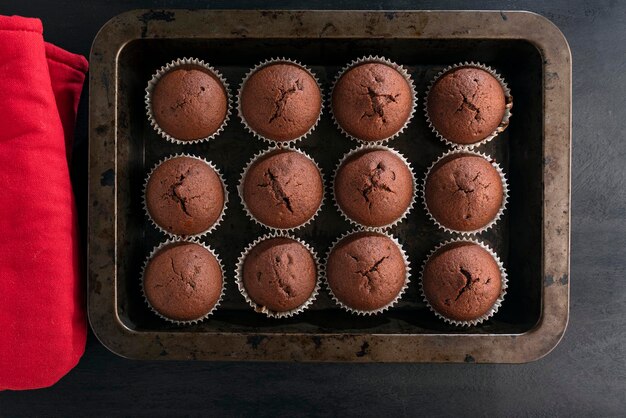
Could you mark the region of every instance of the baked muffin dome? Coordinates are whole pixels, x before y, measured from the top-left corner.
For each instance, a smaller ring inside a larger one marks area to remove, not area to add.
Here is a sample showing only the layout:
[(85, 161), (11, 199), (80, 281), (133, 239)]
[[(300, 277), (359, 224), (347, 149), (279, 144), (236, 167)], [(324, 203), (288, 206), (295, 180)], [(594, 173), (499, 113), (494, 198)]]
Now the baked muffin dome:
[(490, 224), (497, 216), (501, 209), (504, 202), (504, 186), (502, 177), (491, 162), (479, 155), (459, 153), (445, 157), (432, 168), (425, 181), (424, 196), (427, 209), (434, 219), (443, 226), (455, 231), (469, 232), (481, 229)]
[(249, 166), (244, 175), (241, 187), (242, 198), (247, 208), (253, 217), (269, 227), (283, 229), (295, 228), (307, 222), (315, 215), (322, 203), (323, 197), (323, 180), (320, 172), (315, 163), (304, 154), (294, 150), (284, 149), (277, 149), (262, 155)]
[(446, 72), (435, 81), (428, 94), (427, 101), (427, 114), (433, 127), (442, 136), (451, 142), (462, 145), (470, 145), (479, 142), (494, 133), (502, 121), (506, 110), (506, 100), (505, 93), (500, 82), (490, 73), (478, 67), (458, 67)]
[(488, 313), (494, 306), (500, 297), (502, 288), (502, 274), (496, 261), (490, 253), (479, 245), (471, 242), (454, 242), (443, 247), (436, 251), (425, 264), (422, 279), (422, 286), (426, 300), (433, 309), (443, 317), (457, 321), (470, 321), (479, 319)]
[(252, 73), (244, 83), (241, 89), (239, 99), (240, 113), (245, 123), (254, 132), (265, 138), (279, 142), (284, 142), (294, 140), (306, 134), (316, 124), (322, 109), (322, 96), (321, 91), (314, 77), (305, 68), (294, 63), (277, 61), (270, 63), (259, 68)]
[(245, 256), (242, 267), (242, 284), (248, 296), (260, 311), (266, 311), (281, 313), (298, 309), (310, 299), (316, 287), (318, 274), (314, 257), (306, 247), (294, 239), (286, 237), (275, 237), (263, 240), (250, 249)]
[(186, 236), (200, 234), (211, 228), (220, 218), (225, 205), (226, 193), (219, 175), (211, 166), (201, 159), (185, 156), (178, 156), (169, 159), (157, 166), (151, 174), (146, 185), (145, 196), (147, 211), (154, 222), (166, 231), (176, 235)]
[(410, 169), (407, 165), (397, 154), (385, 149), (365, 149), (352, 154), (341, 164), (336, 173), (334, 187), (335, 197), (340, 208), (349, 218), (362, 225), (372, 227), (381, 227), (392, 223), (403, 216), (411, 204), (414, 190), (413, 177)]
[(341, 128), (348, 134), (360, 140), (367, 142), (374, 142), (388, 139), (398, 133), (408, 122), (412, 113), (414, 102), (412, 87), (407, 80), (400, 72), (391, 66), (380, 62), (370, 62), (356, 65), (343, 73), (336, 83), (332, 92), (331, 104), (334, 117)]
[(202, 66), (193, 64), (184, 64), (175, 67), (164, 74), (158, 79), (150, 97), (150, 104), (155, 122), (168, 136), (181, 141), (193, 141), (208, 137), (216, 133), (223, 124), (228, 114), (228, 96), (226, 88), (215, 73)]
[(404, 288), (407, 281), (407, 270), (403, 254), (396, 243), (387, 236), (376, 232), (363, 231), (355, 233), (345, 237), (334, 246), (328, 257), (326, 268), (326, 277), (328, 285), (334, 296), (340, 303), (353, 310), (366, 313), (380, 310), (389, 306), (395, 302)]
[(158, 250), (148, 262), (144, 273), (143, 282), (144, 293), (149, 304), (155, 311), (165, 318), (175, 321), (192, 321), (201, 319), (213, 310), (220, 298), (223, 285), (223, 275), (217, 258), (209, 251), (201, 245), (191, 242), (178, 242), (169, 244)]

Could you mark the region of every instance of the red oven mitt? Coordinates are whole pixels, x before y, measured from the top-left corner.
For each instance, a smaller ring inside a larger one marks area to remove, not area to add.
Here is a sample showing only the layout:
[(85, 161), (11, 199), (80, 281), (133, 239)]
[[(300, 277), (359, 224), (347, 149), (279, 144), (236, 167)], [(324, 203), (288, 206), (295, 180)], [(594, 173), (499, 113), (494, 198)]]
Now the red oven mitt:
[(83, 290), (79, 267), (79, 244), (75, 204), (70, 181), (68, 165), (78, 102), (87, 69), (87, 62), (84, 57), (72, 54), (43, 41), (41, 22), (37, 19), (0, 16), (0, 309), (0, 389), (30, 389), (51, 386), (76, 365), (84, 350), (86, 337), (86, 325)]

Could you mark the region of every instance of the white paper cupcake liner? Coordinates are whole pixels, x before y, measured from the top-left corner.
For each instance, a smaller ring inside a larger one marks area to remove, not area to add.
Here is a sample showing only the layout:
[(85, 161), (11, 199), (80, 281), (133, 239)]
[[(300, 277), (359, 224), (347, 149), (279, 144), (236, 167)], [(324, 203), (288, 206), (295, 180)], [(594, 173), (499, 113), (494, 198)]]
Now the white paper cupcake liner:
[[(343, 309), (351, 313), (361, 316), (369, 316), (379, 314), (387, 310), (399, 301), (408, 287), (410, 280), (410, 273), (411, 269), (408, 257), (402, 246), (394, 236), (384, 231), (380, 231), (356, 229), (345, 233), (335, 240), (326, 254), (323, 281), (333, 301)], [(393, 300), (384, 306), (380, 308), (372, 310), (363, 310), (355, 309), (346, 305), (335, 296), (328, 281), (326, 265), (332, 252), (339, 243), (350, 236), (361, 233), (372, 233), (387, 237), (393, 241), (402, 255), (405, 267), (405, 281), (403, 286)]]
[[(300, 149), (290, 146), (281, 145), (261, 151), (253, 156), (246, 165), (241, 175), (237, 188), (241, 203), (248, 217), (256, 223), (275, 232), (288, 232), (296, 230), (305, 226), (312, 222), (318, 215), (324, 205), (325, 195), (325, 186), (324, 175), (318, 163), (309, 155)], [(244, 181), (250, 167), (259, 159), (264, 157), (269, 154), (282, 150), (289, 151), (293, 151), (303, 155), (313, 162), (313, 163), (319, 171), (322, 183), (322, 199), (319, 206), (314, 214), (309, 219), (297, 226), (286, 228), (279, 228), (268, 225), (256, 218), (245, 202), (243, 190)]]
[[(508, 281), (506, 271), (500, 259), (494, 251), (489, 246), (478, 240), (470, 238), (459, 238), (445, 241), (436, 246), (430, 253), (422, 264), (420, 274), (420, 292), (424, 301), (428, 307), (437, 317), (450, 324), (464, 327), (468, 327), (477, 325), (492, 317), (499, 309), (504, 299), (508, 285)], [(423, 278), (425, 267), (433, 255), (446, 246), (457, 243), (470, 243), (478, 245), (489, 253), (494, 259), (499, 267), (501, 278), (501, 289), (499, 297), (491, 308), (484, 314), (476, 319), (468, 321), (461, 321), (448, 318), (441, 314), (432, 307), (425, 294), (423, 286)]]
[[(375, 145), (381, 145), (401, 135), (413, 118), (417, 105), (418, 97), (415, 85), (408, 71), (402, 66), (384, 57), (375, 55), (369, 55), (354, 60), (342, 68), (336, 76), (333, 82), (331, 90), (328, 96), (328, 107), (335, 125), (346, 137), (359, 143)], [(377, 63), (384, 64), (393, 68), (401, 74), (409, 84), (412, 96), (412, 101), (410, 113), (405, 123), (397, 132), (390, 136), (377, 141), (367, 141), (354, 136), (346, 131), (339, 123), (334, 114), (332, 103), (333, 92), (337, 83), (347, 70), (365, 63)]]
[[(191, 325), (201, 322), (213, 314), (213, 313), (218, 307), (224, 297), (226, 284), (225, 271), (221, 260), (215, 251), (210, 247), (197, 240), (181, 239), (169, 239), (154, 247), (150, 254), (145, 260), (141, 270), (141, 275), (140, 286), (142, 296), (146, 304), (155, 315), (166, 321), (180, 326)], [(144, 285), (145, 271), (150, 260), (161, 250), (169, 245), (178, 243), (192, 243), (200, 245), (212, 254), (218, 262), (222, 276), (222, 287), (220, 295), (215, 304), (209, 312), (197, 319), (185, 321), (177, 320), (169, 318), (163, 315), (154, 308), (149, 301), (146, 295)]]
[[(150, 171), (144, 180), (142, 202), (145, 214), (155, 228), (169, 237), (174, 239), (179, 238), (198, 239), (207, 235), (214, 231), (222, 222), (228, 205), (228, 191), (225, 180), (219, 169), (211, 162), (201, 157), (186, 153), (177, 153), (160, 160)], [(185, 235), (175, 234), (161, 227), (153, 218), (148, 209), (146, 197), (147, 185), (149, 180), (155, 171), (160, 165), (169, 160), (182, 157), (186, 157), (195, 159), (203, 162), (213, 169), (219, 178), (222, 185), (224, 196), (224, 204), (219, 216), (215, 222), (207, 229), (199, 233), (190, 235)]]
[[(310, 68), (298, 61), (283, 57), (278, 57), (264, 60), (256, 65), (246, 73), (239, 87), (237, 97), (237, 109), (239, 117), (246, 130), (256, 138), (265, 142), (271, 145), (281, 145), (288, 146), (309, 136), (316, 128), (322, 116), (324, 107), (324, 93), (319, 80), (315, 74)], [(245, 84), (252, 75), (258, 70), (269, 65), (278, 64), (282, 63), (295, 65), (306, 71), (315, 81), (320, 93), (320, 111), (316, 120), (309, 130), (302, 135), (294, 139), (283, 141), (275, 140), (262, 135), (250, 127), (243, 114), (241, 106), (241, 95)]]
[[(268, 317), (273, 318), (285, 318), (293, 316), (306, 310), (316, 300), (320, 287), (320, 278), (323, 277), (323, 266), (318, 257), (314, 249), (308, 244), (302, 240), (294, 236), (284, 232), (273, 232), (264, 235), (258, 238), (248, 245), (242, 252), (238, 260), (235, 273), (237, 286), (240, 292), (247, 302), (256, 312), (264, 314)], [(260, 306), (251, 299), (243, 283), (243, 268), (246, 257), (251, 250), (260, 243), (266, 240), (279, 237), (287, 238), (297, 242), (304, 246), (310, 253), (313, 257), (317, 272), (316, 283), (312, 293), (308, 299), (303, 304), (296, 308), (288, 311), (279, 312), (270, 310), (264, 306)]]
[[(509, 124), (509, 120), (512, 115), (511, 111), (513, 104), (513, 98), (509, 88), (503, 77), (498, 74), (495, 70), (488, 66), (481, 63), (473, 62), (463, 62), (446, 67), (435, 76), (431, 82), (426, 92), (424, 100), (424, 111), (427, 122), (433, 133), (443, 142), (450, 147), (457, 149), (471, 150), (484, 144), (490, 141), (507, 128)], [(454, 69), (464, 67), (472, 67), (479, 68), (488, 72), (498, 80), (502, 87), (505, 95), (505, 110), (503, 118), (498, 127), (489, 135), (483, 139), (473, 144), (459, 144), (446, 138), (441, 134), (437, 130), (431, 122), (428, 112), (428, 97), (431, 90), (435, 83), (441, 76)]]
[[(232, 99), (228, 84), (226, 80), (218, 70), (201, 60), (194, 58), (181, 58), (173, 61), (161, 67), (150, 79), (146, 88), (145, 101), (146, 112), (151, 125), (157, 132), (160, 136), (169, 141), (176, 144), (189, 144), (198, 143), (211, 140), (220, 134), (224, 129), (230, 118), (232, 106)], [(219, 128), (212, 134), (206, 137), (192, 140), (180, 140), (170, 135), (159, 126), (154, 116), (151, 105), (152, 93), (157, 83), (162, 76), (171, 70), (183, 65), (191, 65), (201, 67), (211, 72), (222, 83), (227, 99), (227, 109), (225, 117)]]
[[(481, 233), (488, 230), (496, 224), (501, 218), (505, 210), (508, 203), (509, 194), (508, 183), (506, 176), (498, 163), (493, 158), (486, 154), (470, 150), (452, 150), (445, 153), (437, 159), (429, 166), (421, 184), (421, 195), (423, 207), (428, 217), (435, 223), (437, 227), (449, 233), (455, 234), (459, 234), (465, 237)], [(454, 155), (474, 155), (482, 158), (489, 162), (494, 167), (498, 173), (502, 182), (503, 192), (502, 204), (495, 217), (487, 224), (481, 228), (469, 231), (454, 230), (441, 224), (432, 214), (429, 209), (426, 200), (426, 194), (425, 192), (427, 180), (433, 168), (442, 161)]]
[[(354, 226), (364, 229), (374, 231), (381, 231), (393, 227), (406, 218), (413, 208), (414, 206), (417, 193), (418, 184), (414, 170), (409, 161), (398, 151), (387, 146), (381, 145), (364, 144), (348, 152), (344, 155), (336, 166), (333, 175), (333, 182), (332, 189), (334, 205), (342, 216), (345, 219)], [(413, 187), (411, 200), (407, 208), (402, 215), (392, 222), (382, 226), (378, 227), (369, 226), (362, 224), (351, 218), (344, 211), (339, 204), (336, 194), (336, 179), (338, 171), (345, 161), (354, 155), (363, 152), (369, 151), (372, 150), (381, 150), (390, 152), (402, 160), (408, 168), (411, 174)]]

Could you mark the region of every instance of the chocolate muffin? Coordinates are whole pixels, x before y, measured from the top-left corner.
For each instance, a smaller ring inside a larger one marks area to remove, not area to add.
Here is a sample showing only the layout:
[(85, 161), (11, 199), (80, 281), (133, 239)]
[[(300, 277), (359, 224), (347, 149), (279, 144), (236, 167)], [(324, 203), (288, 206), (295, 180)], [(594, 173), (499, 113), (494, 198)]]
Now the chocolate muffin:
[(406, 79), (404, 75), (391, 66), (380, 62), (371, 62), (357, 65), (343, 73), (333, 88), (331, 105), (334, 117), (342, 129), (348, 134), (358, 139), (369, 142), (385, 140), (397, 134), (408, 122), (411, 116), (414, 103), (412, 87)]
[(381, 227), (392, 223), (403, 216), (411, 204), (414, 190), (412, 173), (406, 163), (398, 156), (389, 150), (383, 149), (366, 150), (358, 152), (346, 159), (337, 170), (334, 187), (336, 200), (342, 211), (350, 218), (360, 224), (371, 227)]
[(504, 188), (501, 176), (493, 165), (486, 159), (478, 155), (463, 153), (449, 155), (440, 161), (432, 168), (425, 181), (424, 196), (427, 209), (436, 221), (445, 227), (455, 231), (468, 232), (477, 230), (485, 227), (495, 219), (503, 204), (504, 196)]
[(270, 227), (284, 229), (293, 228), (304, 224), (315, 215), (322, 202), (323, 196), (323, 180), (320, 172), (314, 162), (302, 153), (293, 150), (282, 149), (271, 151), (261, 156), (250, 165), (244, 176), (241, 188), (242, 198), (252, 216), (260, 222)]
[(345, 306), (359, 312), (374, 312), (385, 308), (396, 300), (404, 288), (408, 274), (403, 255), (395, 242), (383, 234), (372, 232), (358, 232), (345, 237), (335, 245), (328, 257), (326, 269), (326, 276), (329, 287), (336, 299)]
[(155, 254), (149, 261), (144, 272), (143, 283), (144, 293), (151, 307), (165, 318), (174, 321), (192, 321), (200, 319), (207, 315), (218, 303), (222, 291), (223, 279), (221, 268), (215, 256), (201, 245), (191, 242), (178, 242), (166, 245)]
[(191, 64), (186, 64), (175, 67), (161, 76), (154, 87), (151, 97), (150, 104), (155, 122), (167, 134), (175, 139), (183, 141), (192, 141), (205, 138), (215, 134), (225, 121), (228, 109), (228, 101), (227, 90), (216, 74), (203, 66)]
[(468, 145), (477, 143), (494, 133), (502, 121), (505, 113), (506, 103), (505, 93), (500, 82), (490, 73), (480, 68), (474, 67), (461, 67), (452, 69), (438, 78), (428, 93), (427, 102), (427, 114), (433, 127), (442, 136), (451, 142), (463, 145)]
[(480, 318), (487, 314), (500, 298), (502, 287), (502, 280), (500, 268), (492, 255), (480, 246), (471, 242), (457, 242), (446, 245), (435, 252), (425, 264), (422, 279), (422, 284), (425, 297), (430, 306), (443, 317), (457, 321), (472, 321)]
[(317, 270), (314, 258), (310, 251), (298, 241), (287, 237), (267, 238), (254, 246), (245, 256), (242, 271), (242, 284), (248, 296), (256, 306), (258, 311), (265, 312), (283, 313), (297, 309), (310, 299), (316, 287), (317, 279)]
[(145, 195), (147, 211), (155, 223), (168, 232), (178, 235), (185, 236), (203, 233), (212, 227), (219, 219), (225, 204), (225, 191), (220, 178), (215, 170), (204, 161), (196, 158), (182, 156), (169, 159), (160, 164), (152, 173), (149, 178), (146, 187)]
[(316, 124), (322, 109), (322, 97), (320, 89), (314, 77), (304, 68), (293, 63), (285, 62), (274, 62), (260, 68), (253, 72), (242, 86), (239, 99), (240, 114), (250, 129), (261, 136), (274, 141), (283, 142), (296, 139), (304, 135)]

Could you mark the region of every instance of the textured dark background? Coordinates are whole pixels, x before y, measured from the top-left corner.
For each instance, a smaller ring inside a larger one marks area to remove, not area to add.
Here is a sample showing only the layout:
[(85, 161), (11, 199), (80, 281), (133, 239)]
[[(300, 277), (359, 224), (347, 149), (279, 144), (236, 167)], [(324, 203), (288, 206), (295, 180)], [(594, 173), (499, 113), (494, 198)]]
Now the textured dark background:
[[(526, 416), (624, 416), (626, 412), (626, 213), (626, 141), (621, 128), (626, 117), (626, 2), (614, 1), (410, 1), (323, 1), (315, 2), (211, 1), (41, 0), (1, 0), (0, 13), (40, 17), (44, 24), (46, 39), (65, 48), (87, 56), (96, 31), (112, 16), (133, 8), (241, 8), (444, 9), (518, 9), (539, 12), (557, 24), (570, 42), (573, 58), (573, 148), (572, 181), (571, 308), (570, 325), (560, 345), (544, 359), (527, 365), (329, 364), (159, 362), (129, 361), (111, 354), (90, 335), (85, 355), (77, 367), (52, 388), (35, 391), (0, 393), (0, 416), (142, 415), (247, 415), (296, 416), (300, 415), (425, 416), (475, 415)], [(74, 174), (75, 185), (83, 215), (86, 201), (87, 108), (85, 99), (80, 108)]]

